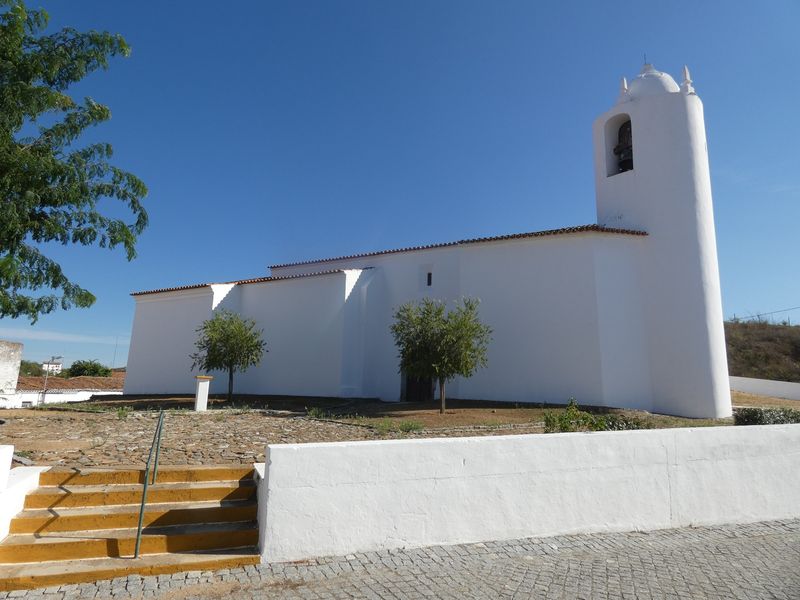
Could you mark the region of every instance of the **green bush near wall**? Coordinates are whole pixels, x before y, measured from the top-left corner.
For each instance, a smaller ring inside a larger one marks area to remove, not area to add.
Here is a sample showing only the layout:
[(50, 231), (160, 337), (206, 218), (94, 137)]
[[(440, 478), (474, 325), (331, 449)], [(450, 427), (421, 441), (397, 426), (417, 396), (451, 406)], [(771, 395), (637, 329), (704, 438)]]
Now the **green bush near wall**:
[(734, 421), (735, 425), (757, 425), (780, 424), (787, 424), (800, 423), (800, 410), (788, 408), (751, 408), (737, 408), (734, 412)]
[(545, 433), (585, 431), (611, 431), (645, 429), (652, 428), (652, 425), (638, 418), (615, 414), (601, 415), (596, 415), (580, 410), (574, 398), (571, 398), (566, 408), (563, 412), (546, 411), (543, 416)]

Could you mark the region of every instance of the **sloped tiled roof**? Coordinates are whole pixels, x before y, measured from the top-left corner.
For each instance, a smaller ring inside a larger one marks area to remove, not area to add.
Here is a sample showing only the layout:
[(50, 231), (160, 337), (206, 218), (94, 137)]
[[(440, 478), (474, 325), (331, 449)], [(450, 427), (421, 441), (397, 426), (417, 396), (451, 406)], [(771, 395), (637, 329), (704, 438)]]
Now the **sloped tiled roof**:
[[(473, 238), (434, 244), (393, 249), (314, 260), (272, 265), (271, 269), (296, 266), (317, 264), (359, 258), (409, 252), (489, 242), (512, 240), (539, 237), (574, 234), (590, 232), (639, 236), (647, 236), (647, 232), (636, 230), (604, 227), (596, 224), (565, 228), (480, 238)], [(197, 289), (219, 284), (240, 284), (260, 283), (324, 275), (343, 272), (340, 268), (307, 273), (279, 276), (271, 276), (223, 282), (203, 283), (135, 292), (131, 293), (132, 297), (150, 294)]]
[(410, 252), (470, 244), (540, 237), (572, 234), (590, 232), (642, 236), (647, 236), (647, 232), (637, 230), (610, 228), (595, 224), (540, 231), (479, 238), (473, 238), (434, 244), (393, 249), (320, 259), (273, 265), (269, 267), (272, 269), (322, 263), (390, 254)]
[(131, 296), (139, 296), (143, 295), (203, 288), (213, 285), (219, 285), (234, 284), (238, 285), (269, 282), (311, 277), (339, 273), (344, 272), (340, 269), (330, 269), (332, 270), (319, 271), (311, 273), (307, 273), (281, 276), (271, 276), (222, 282), (203, 283), (188, 285), (135, 292), (131, 293)]
[[(47, 387), (48, 391), (70, 390), (105, 390), (122, 391), (124, 384), (124, 376), (95, 377), (87, 376), (80, 376), (67, 379), (55, 376), (49, 376), (47, 380)], [(41, 391), (44, 386), (44, 376), (19, 376), (17, 386), (17, 391)]]

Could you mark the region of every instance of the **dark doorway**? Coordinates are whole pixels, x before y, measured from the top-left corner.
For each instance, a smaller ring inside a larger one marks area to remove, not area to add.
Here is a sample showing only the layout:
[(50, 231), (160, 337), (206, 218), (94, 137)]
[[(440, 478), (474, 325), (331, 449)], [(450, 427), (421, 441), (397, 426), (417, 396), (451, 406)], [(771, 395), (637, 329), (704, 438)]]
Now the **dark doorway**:
[(432, 402), (434, 398), (434, 387), (432, 378), (418, 378), (403, 374), (401, 388), (401, 400), (409, 402)]

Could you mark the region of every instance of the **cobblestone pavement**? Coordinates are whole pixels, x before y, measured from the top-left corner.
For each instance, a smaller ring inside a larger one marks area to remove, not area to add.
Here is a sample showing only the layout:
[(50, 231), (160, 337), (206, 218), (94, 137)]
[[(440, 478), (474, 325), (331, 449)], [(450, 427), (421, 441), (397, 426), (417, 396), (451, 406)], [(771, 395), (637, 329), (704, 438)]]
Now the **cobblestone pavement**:
[[(199, 413), (192, 411), (169, 411), (166, 417), (159, 464), (215, 464), (263, 462), (266, 445), (270, 443), (315, 442), (372, 439), (379, 437), (374, 430), (362, 427), (320, 421), (259, 410), (240, 411), (228, 410)], [(0, 416), (7, 422), (0, 426), (0, 444), (11, 444), (36, 464), (48, 465), (85, 466), (143, 465), (152, 443), (157, 411), (122, 413), (123, 419), (114, 412), (97, 413), (57, 411), (14, 410), (3, 412)]]
[(647, 533), (625, 533), (564, 536), (360, 554), (296, 563), (283, 563), (210, 572), (194, 572), (144, 578), (136, 576), (87, 584), (40, 590), (0, 593), (0, 599), (41, 597), (55, 600), (75, 598), (106, 599), (154, 598), (164, 600), (265, 598), (276, 599), (475, 599), (549, 598), (714, 599), (800, 599), (800, 519), (743, 525), (666, 530)]

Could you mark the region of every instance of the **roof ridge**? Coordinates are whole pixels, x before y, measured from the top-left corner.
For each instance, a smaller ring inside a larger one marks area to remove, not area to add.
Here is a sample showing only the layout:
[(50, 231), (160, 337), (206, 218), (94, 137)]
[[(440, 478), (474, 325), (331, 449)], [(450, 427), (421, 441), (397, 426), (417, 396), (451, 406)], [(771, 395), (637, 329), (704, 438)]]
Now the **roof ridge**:
[(296, 274), (286, 275), (268, 276), (222, 282), (211, 282), (194, 284), (134, 292), (129, 295), (136, 296), (177, 291), (183, 291), (193, 289), (198, 289), (215, 285), (240, 285), (284, 280), (318, 276), (339, 273), (343, 272), (343, 269), (331, 269), (327, 270)]
[(269, 269), (283, 268), (344, 260), (389, 254), (418, 251), (431, 249), (486, 242), (570, 234), (574, 233), (593, 232), (640, 236), (648, 236), (647, 232), (640, 230), (607, 227), (597, 224), (591, 224), (562, 228), (496, 236), (469, 238), (448, 242), (398, 248), (385, 250), (360, 253), (335, 257), (271, 265)]
[[(590, 224), (563, 228), (486, 237), (469, 238), (448, 242), (406, 247), (327, 258), (272, 265), (270, 269), (307, 265), (359, 258), (456, 246), (487, 242), (571, 234), (576, 233), (593, 232), (640, 236), (648, 236), (647, 232), (639, 230), (606, 227), (598, 224)], [(239, 285), (276, 281), (341, 273), (344, 269), (333, 269), (286, 275), (276, 275), (222, 282), (211, 282), (133, 292), (129, 295), (134, 296), (198, 289), (215, 285), (224, 285), (228, 284)]]

